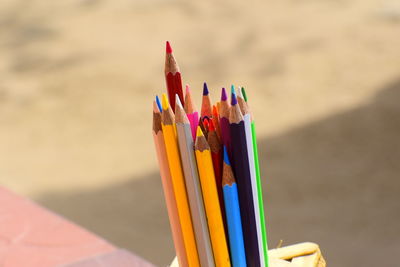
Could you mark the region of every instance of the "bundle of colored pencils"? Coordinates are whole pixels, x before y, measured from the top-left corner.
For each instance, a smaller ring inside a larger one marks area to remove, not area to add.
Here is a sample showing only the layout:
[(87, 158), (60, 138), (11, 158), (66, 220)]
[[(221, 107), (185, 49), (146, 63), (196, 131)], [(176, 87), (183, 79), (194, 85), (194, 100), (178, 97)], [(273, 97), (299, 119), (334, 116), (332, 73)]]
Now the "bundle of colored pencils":
[(245, 89), (232, 86), (230, 103), (225, 88), (222, 88), (220, 101), (212, 105), (207, 84), (204, 83), (200, 116), (194, 104), (189, 85), (183, 94), (181, 74), (169, 43), (167, 41), (166, 50), (165, 74), (168, 96), (163, 93), (161, 101), (157, 96), (153, 103), (153, 133), (171, 228), (179, 265), (183, 267), (239, 266), (260, 267), (268, 266), (268, 257), (267, 238), (264, 216), (261, 181), (258, 158), (255, 124), (250, 113)]

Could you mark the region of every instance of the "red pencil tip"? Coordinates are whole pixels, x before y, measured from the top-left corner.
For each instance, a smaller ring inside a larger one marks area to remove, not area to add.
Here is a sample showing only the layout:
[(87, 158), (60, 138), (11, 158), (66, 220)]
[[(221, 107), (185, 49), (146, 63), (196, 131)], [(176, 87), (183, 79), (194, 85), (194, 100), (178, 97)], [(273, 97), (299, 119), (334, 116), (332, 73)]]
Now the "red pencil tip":
[(168, 40), (166, 43), (166, 53), (171, 54), (172, 53), (172, 49)]
[(213, 121), (211, 120), (209, 120), (209, 126), (208, 124), (209, 130), (210, 132), (215, 131), (215, 127)]

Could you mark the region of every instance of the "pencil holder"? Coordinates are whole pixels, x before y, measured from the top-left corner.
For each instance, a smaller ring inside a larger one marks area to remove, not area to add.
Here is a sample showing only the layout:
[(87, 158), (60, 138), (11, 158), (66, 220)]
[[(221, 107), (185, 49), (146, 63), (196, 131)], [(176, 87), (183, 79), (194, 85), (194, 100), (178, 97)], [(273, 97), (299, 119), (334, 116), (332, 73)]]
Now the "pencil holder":
[[(326, 267), (326, 262), (323, 257), (318, 245), (314, 243), (307, 242), (297, 244), (274, 249), (269, 250), (268, 256), (269, 258), (269, 267)], [(169, 267), (179, 267), (179, 265), (176, 256), (174, 260)]]

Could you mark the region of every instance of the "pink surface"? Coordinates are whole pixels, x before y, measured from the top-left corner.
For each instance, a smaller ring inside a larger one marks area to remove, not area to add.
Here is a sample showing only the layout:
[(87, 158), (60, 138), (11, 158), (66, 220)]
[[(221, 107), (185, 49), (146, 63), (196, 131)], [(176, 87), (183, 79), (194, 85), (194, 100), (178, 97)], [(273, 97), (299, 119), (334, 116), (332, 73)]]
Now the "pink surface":
[(118, 250), (105, 254), (104, 254), (93, 257), (71, 264), (63, 265), (58, 267), (103, 267), (107, 266), (114, 267), (156, 267), (151, 264), (146, 262), (140, 258), (124, 250)]
[(37, 205), (30, 201), (14, 194), (4, 188), (0, 187), (0, 267), (47, 267), (70, 263), (100, 254), (114, 251), (116, 248), (102, 239), (87, 231)]

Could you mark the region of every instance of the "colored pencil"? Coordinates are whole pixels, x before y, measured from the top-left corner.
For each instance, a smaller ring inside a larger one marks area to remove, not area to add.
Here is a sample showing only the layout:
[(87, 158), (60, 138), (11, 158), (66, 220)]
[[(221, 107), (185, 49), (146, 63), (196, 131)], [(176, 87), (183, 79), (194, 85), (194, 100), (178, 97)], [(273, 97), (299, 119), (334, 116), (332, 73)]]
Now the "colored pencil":
[(199, 115), (197, 110), (195, 104), (192, 99), (191, 92), (189, 85), (186, 85), (186, 90), (184, 107), (186, 114), (190, 122), (193, 140), (194, 141), (196, 137), (196, 132), (199, 121)]
[[(259, 161), (258, 150), (256, 135), (256, 128), (253, 115), (251, 117), (252, 121), (251, 122), (252, 138), (253, 144), (254, 158), (256, 173), (257, 185), (259, 201), (260, 215), (261, 223), (261, 227), (263, 239), (263, 248), (266, 266), (268, 267), (268, 242), (265, 218), (263, 201), (262, 186), (261, 181)], [(248, 100), (246, 92), (244, 87), (242, 87), (241, 89), (244, 99), (248, 104)]]
[(223, 199), (223, 195), (221, 186), (219, 186), (222, 182), (222, 147), (218, 137), (212, 120), (210, 120), (209, 123), (209, 130), (207, 138), (208, 144), (209, 144), (211, 153), (214, 172), (215, 177), (216, 181), (218, 196), (221, 209), (222, 218), (224, 222), (224, 227), (226, 228), (225, 212), (224, 208)]
[(214, 256), (215, 263), (217, 267), (227, 267), (231, 266), (230, 261), (227, 243), (218, 196), (211, 156), (210, 148), (202, 132), (200, 127), (198, 127), (195, 145), (195, 151), (198, 167), (206, 213)]
[(258, 244), (258, 240), (256, 222), (251, 181), (251, 176), (247, 149), (245, 129), (243, 116), (241, 113), (234, 90), (233, 89), (229, 120), (230, 122), (230, 130), (233, 168), (237, 183), (238, 188), (239, 200), (244, 239), (247, 264), (250, 267), (261, 267)]
[(230, 107), (227, 96), (225, 88), (222, 88), (221, 94), (221, 98), (219, 112), (220, 119), (221, 137), (222, 144), (227, 148), (229, 156), (230, 154), (231, 156), (230, 149), (230, 139), (229, 118), (229, 113)]
[(162, 100), (162, 105), (163, 111), (161, 115), (162, 130), (164, 135), (165, 147), (172, 180), (173, 187), (178, 209), (178, 213), (181, 224), (184, 242), (189, 266), (200, 266), (199, 261), (191, 216), (188, 201), (183, 174), (177, 141), (174, 115), (168, 102), (166, 95), (163, 93)]
[(222, 186), (223, 190), (225, 207), (229, 237), (230, 250), (232, 266), (235, 267), (246, 267), (246, 259), (244, 245), (240, 211), (237, 187), (230, 163), (226, 147), (224, 147), (224, 154), (223, 171)]
[(204, 117), (203, 119), (203, 123), (204, 131), (203, 130), (205, 137), (206, 135), (206, 139), (208, 137), (209, 127), (209, 123), (210, 121), (208, 117)]
[(219, 119), (219, 114), (218, 110), (217, 105), (213, 105), (212, 110), (212, 121), (213, 121), (216, 132), (219, 139), (220, 141), (221, 139), (221, 133)]
[(247, 104), (244, 99), (241, 89), (238, 89), (237, 100), (243, 116), (245, 129), (246, 141), (247, 149), (249, 164), (250, 169), (251, 183), (253, 198), (254, 208), (256, 223), (257, 230), (258, 244), (260, 258), (260, 262), (261, 266), (265, 266), (265, 261), (263, 247), (263, 241), (261, 227), (260, 216), (259, 199), (258, 195), (256, 173), (254, 159), (253, 145), (251, 127), (251, 116), (248, 110)]
[(200, 263), (201, 266), (207, 267), (211, 267), (215, 266), (211, 245), (207, 222), (205, 215), (203, 200), (194, 152), (193, 148), (194, 142), (191, 134), (190, 123), (180, 102), (178, 97), (176, 97), (175, 113), (175, 117), (178, 140), (179, 147), (182, 163), (191, 213)]
[(206, 83), (207, 82), (204, 82), (203, 87), (202, 105), (201, 108), (201, 117), (202, 119), (206, 117), (209, 118), (213, 117), (212, 116), (212, 108), (211, 99), (209, 93), (208, 87)]
[(162, 107), (161, 102), (157, 94), (156, 97), (156, 103), (161, 114), (162, 110)]
[(184, 103), (183, 93), (182, 89), (182, 85), (181, 74), (178, 65), (172, 52), (173, 52), (169, 42), (167, 40), (166, 45), (166, 50), (165, 67), (164, 71), (167, 88), (169, 100), (170, 103), (173, 111), (175, 110), (175, 96), (177, 93), (180, 99), (181, 103)]
[(189, 266), (184, 244), (182, 232), (182, 228), (181, 224), (179, 220), (176, 200), (174, 194), (169, 166), (168, 165), (166, 153), (164, 140), (164, 136), (162, 131), (160, 110), (159, 109), (155, 102), (153, 102), (153, 137), (156, 149), (157, 157), (159, 164), (160, 168), (160, 172), (164, 194), (166, 201), (167, 210), (171, 228), (175, 249), (180, 266)]

